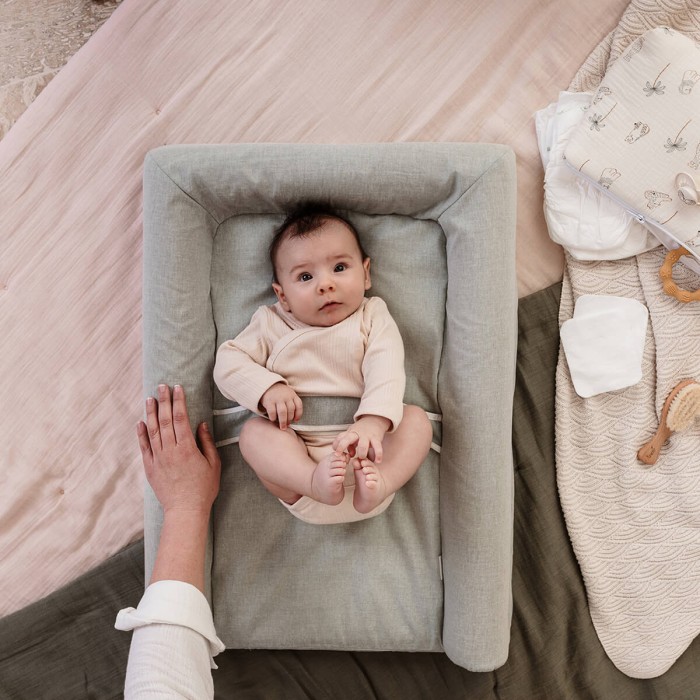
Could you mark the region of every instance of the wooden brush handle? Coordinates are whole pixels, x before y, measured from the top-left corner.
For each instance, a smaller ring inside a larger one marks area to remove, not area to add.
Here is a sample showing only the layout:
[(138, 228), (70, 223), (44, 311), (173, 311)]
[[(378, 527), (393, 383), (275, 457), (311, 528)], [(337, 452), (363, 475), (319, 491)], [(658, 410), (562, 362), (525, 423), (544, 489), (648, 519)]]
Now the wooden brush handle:
[(676, 298), (679, 302), (686, 303), (696, 301), (700, 301), (700, 289), (691, 291), (679, 288), (672, 278), (674, 266), (682, 256), (692, 254), (683, 246), (668, 252), (662, 265), (659, 271), (659, 275), (662, 280), (664, 292), (669, 296)]
[(678, 383), (671, 391), (667, 397), (662, 410), (658, 428), (655, 434), (650, 441), (644, 444), (638, 451), (637, 456), (638, 460), (647, 465), (652, 465), (656, 463), (662, 446), (669, 438), (673, 431), (668, 427), (667, 420), (668, 413), (674, 400), (683, 388), (695, 382), (691, 379), (685, 379)]
[(669, 438), (672, 432), (667, 426), (665, 420), (662, 420), (655, 434), (650, 441), (644, 444), (639, 450), (637, 454), (638, 460), (647, 465), (654, 465), (659, 457), (660, 451), (662, 446)]

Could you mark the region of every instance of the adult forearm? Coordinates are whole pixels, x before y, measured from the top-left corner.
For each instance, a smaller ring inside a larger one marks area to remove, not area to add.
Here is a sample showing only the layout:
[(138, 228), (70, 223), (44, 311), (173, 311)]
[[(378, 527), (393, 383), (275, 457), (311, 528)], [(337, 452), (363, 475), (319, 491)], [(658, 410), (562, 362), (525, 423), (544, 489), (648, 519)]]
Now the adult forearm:
[(204, 568), (209, 518), (209, 512), (191, 511), (171, 511), (165, 513), (156, 560), (150, 583), (163, 580), (176, 580), (190, 583), (204, 593)]

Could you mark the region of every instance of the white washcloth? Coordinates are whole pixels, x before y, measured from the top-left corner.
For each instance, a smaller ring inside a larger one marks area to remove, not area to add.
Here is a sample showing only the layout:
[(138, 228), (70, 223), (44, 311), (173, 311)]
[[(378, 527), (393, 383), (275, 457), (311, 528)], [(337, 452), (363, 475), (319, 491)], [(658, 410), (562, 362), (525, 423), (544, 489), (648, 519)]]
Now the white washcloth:
[(642, 361), (648, 318), (648, 309), (635, 299), (603, 295), (581, 295), (575, 304), (574, 317), (562, 325), (560, 335), (576, 393), (584, 398), (634, 385), (642, 379)]
[(630, 213), (600, 190), (577, 175), (563, 158), (564, 150), (588, 111), (593, 95), (589, 93), (561, 92), (558, 101), (535, 114), (535, 122), (541, 158), (545, 169), (544, 188), (544, 212), (550, 236), (553, 240), (566, 248), (573, 257), (583, 260), (609, 260), (626, 258), (657, 247), (660, 243)]

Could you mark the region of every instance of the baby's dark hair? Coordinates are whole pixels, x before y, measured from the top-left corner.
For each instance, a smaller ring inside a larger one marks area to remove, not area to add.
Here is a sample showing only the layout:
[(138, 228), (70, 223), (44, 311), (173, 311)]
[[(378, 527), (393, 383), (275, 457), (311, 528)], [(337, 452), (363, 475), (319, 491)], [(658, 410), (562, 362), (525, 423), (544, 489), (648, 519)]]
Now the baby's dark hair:
[(360, 240), (358, 233), (352, 224), (334, 208), (326, 202), (308, 200), (300, 202), (287, 212), (285, 220), (276, 230), (269, 247), (269, 255), (273, 271), (273, 281), (277, 282), (276, 267), (276, 259), (279, 247), (285, 239), (289, 238), (306, 236), (320, 229), (330, 219), (336, 219), (345, 224), (355, 237), (363, 260), (367, 257)]

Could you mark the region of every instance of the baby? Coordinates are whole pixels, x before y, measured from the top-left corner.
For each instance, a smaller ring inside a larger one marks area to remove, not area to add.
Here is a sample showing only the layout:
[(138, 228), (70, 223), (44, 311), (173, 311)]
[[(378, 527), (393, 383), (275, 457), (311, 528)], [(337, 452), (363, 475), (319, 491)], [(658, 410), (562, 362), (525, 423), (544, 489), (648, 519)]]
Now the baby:
[[(402, 405), (405, 383), (403, 344), (397, 327), (382, 299), (364, 296), (370, 285), (370, 258), (365, 255), (355, 229), (334, 211), (322, 205), (304, 203), (291, 213), (276, 233), (269, 249), (277, 304), (258, 308), (249, 325), (235, 339), (224, 342), (218, 350), (213, 376), (222, 394), (264, 417), (253, 417), (242, 426), (239, 444), (243, 456), (265, 486), (298, 517), (309, 522), (345, 522), (370, 517), (384, 511), (395, 493), (415, 474), (430, 449), (432, 430), (425, 412), (418, 407)], [(314, 395), (360, 397), (353, 425), (339, 433), (331, 427), (324, 432), (295, 432), (289, 425), (300, 420), (303, 413), (302, 397)]]

